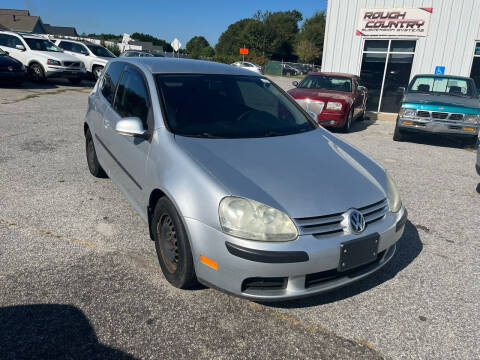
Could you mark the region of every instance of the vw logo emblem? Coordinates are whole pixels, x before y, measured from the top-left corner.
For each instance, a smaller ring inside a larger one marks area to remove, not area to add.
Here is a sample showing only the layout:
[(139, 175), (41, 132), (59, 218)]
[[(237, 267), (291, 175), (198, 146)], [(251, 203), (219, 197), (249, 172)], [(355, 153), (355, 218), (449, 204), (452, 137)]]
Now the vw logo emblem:
[(349, 222), (350, 230), (355, 234), (359, 234), (363, 232), (366, 226), (365, 219), (362, 213), (357, 210), (354, 209), (350, 211), (349, 218)]

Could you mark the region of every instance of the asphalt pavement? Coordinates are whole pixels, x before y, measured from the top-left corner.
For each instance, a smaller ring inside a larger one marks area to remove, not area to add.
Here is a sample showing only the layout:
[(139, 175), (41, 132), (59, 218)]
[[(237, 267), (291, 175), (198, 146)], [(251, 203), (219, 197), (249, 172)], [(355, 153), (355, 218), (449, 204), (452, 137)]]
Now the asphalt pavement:
[[(42, 87), (26, 83), (21, 89), (0, 88), (0, 359), (25, 358), (192, 359), (272, 358), (333, 359), (476, 359), (480, 358), (478, 335), (480, 330), (479, 281), (480, 178), (474, 168), (476, 151), (446, 138), (413, 138), (411, 142), (397, 143), (392, 141), (394, 122), (370, 120), (355, 124), (351, 134), (338, 134), (382, 164), (396, 180), (409, 213), (409, 220), (395, 258), (376, 274), (351, 286), (312, 298), (284, 303), (258, 304), (203, 287), (187, 291), (172, 288), (163, 277), (146, 226), (110, 180), (93, 178), (88, 171), (84, 151), (83, 120), (92, 83), (73, 87), (60, 81)], [(290, 79), (273, 79), (284, 87), (289, 87)]]

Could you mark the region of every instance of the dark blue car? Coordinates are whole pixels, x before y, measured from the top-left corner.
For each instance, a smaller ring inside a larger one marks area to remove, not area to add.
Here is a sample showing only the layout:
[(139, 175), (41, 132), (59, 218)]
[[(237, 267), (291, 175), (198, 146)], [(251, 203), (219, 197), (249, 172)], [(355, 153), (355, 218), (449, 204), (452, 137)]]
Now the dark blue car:
[(23, 64), (19, 61), (9, 56), (8, 53), (0, 49), (0, 83), (11, 85), (19, 85), (24, 80), (25, 74), (25, 68)]

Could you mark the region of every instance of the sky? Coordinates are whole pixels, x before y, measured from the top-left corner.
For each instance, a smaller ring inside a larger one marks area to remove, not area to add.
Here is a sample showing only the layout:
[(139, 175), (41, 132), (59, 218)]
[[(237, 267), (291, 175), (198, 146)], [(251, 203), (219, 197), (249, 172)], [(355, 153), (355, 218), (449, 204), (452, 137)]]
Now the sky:
[(194, 36), (202, 35), (214, 46), (222, 32), (226, 30), (229, 25), (243, 18), (250, 17), (258, 10), (283, 11), (296, 9), (302, 13), (304, 18), (311, 16), (317, 11), (326, 9), (327, 0), (263, 0), (259, 1), (251, 0), (193, 0), (188, 1), (184, 0), (169, 1), (159, 0), (154, 1), (130, 0), (82, 0), (78, 1), (62, 0), (1, 0), (0, 8), (28, 9), (31, 15), (39, 15), (44, 23), (59, 26), (74, 26), (78, 33), (109, 33), (118, 34), (138, 32), (147, 33), (170, 42), (177, 36), (184, 48), (187, 41)]

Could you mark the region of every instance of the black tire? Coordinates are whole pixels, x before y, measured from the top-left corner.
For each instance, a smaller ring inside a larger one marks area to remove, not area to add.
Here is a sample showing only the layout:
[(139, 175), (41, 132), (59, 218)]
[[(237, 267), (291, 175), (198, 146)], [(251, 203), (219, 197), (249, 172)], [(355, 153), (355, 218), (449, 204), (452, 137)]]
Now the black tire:
[(88, 167), (90, 172), (94, 177), (101, 178), (106, 178), (108, 177), (106, 173), (99, 163), (96, 153), (94, 144), (91, 133), (88, 128), (85, 135), (86, 145), (86, 154)]
[(394, 141), (396, 141), (400, 142), (405, 141), (406, 136), (404, 132), (402, 132), (398, 126), (398, 124), (396, 124), (395, 127), (393, 138)]
[(464, 140), (464, 144), (469, 147), (475, 148), (477, 147), (478, 137), (479, 136), (475, 135), (473, 136), (469, 136)]
[(194, 264), (189, 241), (188, 236), (179, 215), (174, 206), (166, 197), (162, 197), (156, 204), (151, 223), (151, 230), (154, 239), (158, 260), (164, 275), (169, 283), (178, 288), (185, 289), (193, 287), (198, 284), (195, 273)]
[(365, 119), (365, 111), (363, 111), (361, 115), (355, 120), (357, 121), (364, 121)]
[(99, 80), (97, 79), (101, 76), (103, 69), (103, 67), (101, 66), (94, 66), (92, 70), (92, 73), (96, 81), (97, 80)]
[(83, 78), (69, 78), (68, 81), (72, 84), (77, 85), (81, 83), (82, 79)]
[(45, 82), (46, 80), (45, 74), (43, 68), (40, 64), (36, 63), (34, 63), (29, 66), (29, 72), (30, 76), (34, 82), (41, 83)]
[(352, 124), (353, 124), (353, 106), (350, 110), (344, 125), (342, 129), (342, 132), (346, 133), (350, 132)]

